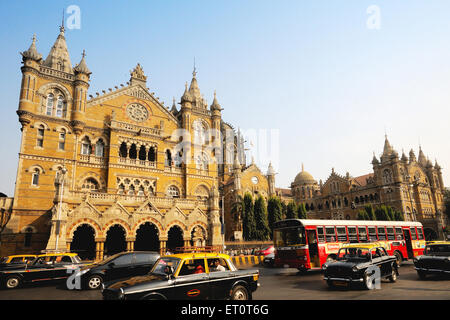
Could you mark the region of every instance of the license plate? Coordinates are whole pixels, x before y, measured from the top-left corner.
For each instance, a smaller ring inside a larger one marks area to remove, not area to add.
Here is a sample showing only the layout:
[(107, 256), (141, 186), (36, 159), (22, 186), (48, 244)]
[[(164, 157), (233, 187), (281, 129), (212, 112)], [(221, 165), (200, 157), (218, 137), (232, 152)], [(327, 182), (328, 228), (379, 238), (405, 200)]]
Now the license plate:
[(347, 286), (348, 284), (347, 282), (343, 281), (333, 281), (333, 284), (337, 286)]

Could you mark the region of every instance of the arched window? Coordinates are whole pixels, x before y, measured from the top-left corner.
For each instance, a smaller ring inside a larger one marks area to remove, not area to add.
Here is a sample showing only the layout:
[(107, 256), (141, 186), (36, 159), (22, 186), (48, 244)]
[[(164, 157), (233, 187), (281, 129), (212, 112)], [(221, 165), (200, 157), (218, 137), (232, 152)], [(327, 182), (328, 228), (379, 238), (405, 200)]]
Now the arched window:
[(154, 147), (150, 147), (148, 154), (148, 160), (151, 162), (155, 162), (156, 160), (156, 154), (155, 149)]
[(100, 139), (96, 142), (95, 151), (95, 155), (98, 157), (104, 157), (104, 151), (105, 145), (102, 139)]
[(57, 99), (56, 110), (56, 116), (59, 117), (65, 117), (65, 104), (63, 100), (63, 96), (59, 95)]
[(93, 178), (88, 178), (83, 182), (82, 189), (82, 190), (87, 191), (98, 191), (99, 187), (99, 185), (97, 181)]
[(37, 136), (36, 145), (39, 147), (43, 148), (44, 139), (45, 129), (44, 124), (43, 126), (42, 124), (38, 126), (37, 131)]
[(139, 149), (139, 151), (138, 156), (139, 160), (145, 161), (146, 159), (146, 155), (147, 155), (146, 151), (146, 147), (143, 145), (141, 145)]
[(119, 150), (119, 156), (123, 158), (126, 158), (128, 153), (127, 146), (125, 142), (122, 142), (122, 143)]
[(389, 169), (385, 169), (383, 172), (382, 179), (383, 177), (383, 183), (385, 184), (389, 184), (393, 182), (392, 173)]
[(132, 159), (137, 159), (137, 149), (136, 144), (132, 144), (129, 151), (129, 158)]
[(90, 155), (92, 150), (91, 142), (90, 141), (88, 137), (84, 137), (81, 144), (81, 154), (84, 155)]
[(203, 145), (204, 144), (205, 144), (207, 139), (206, 134), (207, 129), (201, 120), (196, 120), (193, 125), (194, 133), (194, 143)]
[(58, 145), (58, 149), (60, 150), (64, 150), (65, 148), (66, 131), (66, 130), (62, 128), (59, 133)]
[(168, 187), (167, 192), (167, 196), (170, 197), (175, 198), (179, 198), (180, 196), (180, 192), (178, 188), (176, 186), (172, 185)]
[(172, 166), (172, 157), (171, 152), (170, 150), (166, 150), (165, 157), (165, 166)]
[(132, 183), (129, 187), (128, 195), (134, 195), (135, 193), (135, 187)]
[(51, 116), (53, 115), (54, 99), (54, 95), (50, 93), (47, 97), (46, 111), (46, 115)]
[(140, 186), (138, 190), (138, 196), (144, 196), (145, 195), (144, 191), (144, 187), (142, 186)]
[(125, 186), (122, 184), (120, 184), (118, 190), (118, 194), (124, 194), (125, 192)]
[(31, 247), (32, 239), (33, 229), (31, 227), (27, 227), (25, 231), (24, 243), (24, 247)]
[(38, 186), (39, 184), (39, 182), (40, 170), (36, 168), (36, 170), (35, 168), (32, 174), (32, 179), (31, 184), (34, 186)]

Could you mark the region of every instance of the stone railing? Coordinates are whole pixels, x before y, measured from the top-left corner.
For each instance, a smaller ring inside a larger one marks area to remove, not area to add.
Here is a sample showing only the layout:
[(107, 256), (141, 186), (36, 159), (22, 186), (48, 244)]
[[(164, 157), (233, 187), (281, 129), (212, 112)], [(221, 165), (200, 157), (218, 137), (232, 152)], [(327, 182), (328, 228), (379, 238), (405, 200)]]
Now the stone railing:
[(145, 167), (156, 168), (156, 161), (142, 160), (138, 159), (134, 159), (122, 157), (119, 157), (118, 163), (123, 164), (131, 165), (136, 166)]
[(104, 165), (106, 162), (106, 158), (102, 157), (98, 157), (94, 155), (80, 155), (79, 161), (81, 162), (85, 162), (95, 164), (99, 164)]
[(92, 203), (98, 203), (96, 204), (105, 203), (113, 203), (117, 200), (123, 204), (135, 204), (139, 205), (143, 203), (148, 199), (157, 207), (172, 207), (175, 202), (177, 206), (181, 208), (190, 208), (194, 207), (198, 205), (202, 206), (206, 206), (208, 204), (208, 200), (195, 199), (175, 198), (164, 197), (131, 195), (119, 194), (114, 194), (99, 192), (70, 191), (66, 194), (64, 198), (71, 201), (76, 202), (80, 202), (87, 197)]
[(73, 81), (75, 78), (75, 76), (66, 72), (57, 70), (43, 66), (40, 66), (40, 72), (44, 74), (48, 75), (65, 79)]
[(128, 131), (139, 132), (143, 134), (156, 135), (160, 136), (161, 134), (161, 129), (156, 128), (152, 128), (131, 124), (129, 123), (112, 120), (111, 123), (111, 127), (113, 128), (120, 129)]

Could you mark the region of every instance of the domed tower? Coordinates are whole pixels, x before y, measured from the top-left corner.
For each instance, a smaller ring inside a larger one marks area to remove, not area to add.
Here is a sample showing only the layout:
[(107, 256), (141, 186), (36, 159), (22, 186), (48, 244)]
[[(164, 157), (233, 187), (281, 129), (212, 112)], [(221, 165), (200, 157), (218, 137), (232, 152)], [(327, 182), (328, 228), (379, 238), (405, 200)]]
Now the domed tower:
[(306, 200), (314, 198), (314, 193), (318, 188), (317, 182), (310, 173), (306, 172), (302, 163), (302, 171), (296, 175), (294, 181), (291, 185), (291, 190), (293, 195), (296, 202), (302, 202)]

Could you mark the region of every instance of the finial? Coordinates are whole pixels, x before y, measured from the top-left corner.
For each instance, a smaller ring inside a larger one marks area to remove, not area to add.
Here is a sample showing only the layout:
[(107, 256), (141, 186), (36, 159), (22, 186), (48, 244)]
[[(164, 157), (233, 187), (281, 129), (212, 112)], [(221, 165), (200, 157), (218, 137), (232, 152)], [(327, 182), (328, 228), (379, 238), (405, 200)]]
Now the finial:
[(86, 55), (85, 50), (86, 49), (83, 49), (82, 56), (82, 58), (85, 58)]
[(197, 73), (196, 71), (196, 67), (195, 56), (194, 58), (194, 64), (193, 73), (192, 73), (194, 78), (195, 78)]
[(63, 8), (62, 15), (62, 22), (60, 28), (60, 32), (63, 33), (64, 33), (65, 30), (64, 25), (64, 12), (65, 14), (64, 10), (65, 11)]
[(304, 172), (304, 163), (302, 163), (302, 172)]

